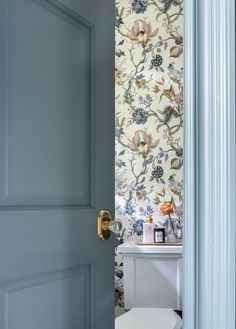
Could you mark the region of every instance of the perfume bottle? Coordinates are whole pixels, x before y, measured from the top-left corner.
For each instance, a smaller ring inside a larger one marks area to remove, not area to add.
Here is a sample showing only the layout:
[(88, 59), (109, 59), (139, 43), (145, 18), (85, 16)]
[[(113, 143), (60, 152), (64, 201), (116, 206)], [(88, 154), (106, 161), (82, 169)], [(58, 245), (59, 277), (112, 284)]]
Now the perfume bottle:
[(143, 242), (146, 243), (154, 243), (154, 232), (155, 224), (153, 223), (153, 219), (150, 215), (149, 217), (147, 217), (146, 221), (143, 225)]

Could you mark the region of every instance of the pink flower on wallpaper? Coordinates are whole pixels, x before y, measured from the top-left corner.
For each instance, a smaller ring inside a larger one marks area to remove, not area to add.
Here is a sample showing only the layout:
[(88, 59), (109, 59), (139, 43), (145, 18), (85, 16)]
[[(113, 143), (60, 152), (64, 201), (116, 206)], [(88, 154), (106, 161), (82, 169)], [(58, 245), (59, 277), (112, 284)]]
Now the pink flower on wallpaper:
[(131, 40), (136, 41), (142, 45), (144, 47), (146, 46), (150, 38), (151, 38), (157, 35), (159, 29), (157, 28), (154, 30), (152, 30), (152, 25), (149, 23), (148, 23), (141, 19), (135, 21), (133, 26), (127, 35)]
[(147, 155), (150, 150), (151, 149), (155, 148), (159, 143), (160, 140), (158, 140), (154, 141), (152, 135), (143, 130), (137, 130), (134, 135), (134, 136), (128, 146), (132, 151), (136, 151), (141, 154), (145, 156)]

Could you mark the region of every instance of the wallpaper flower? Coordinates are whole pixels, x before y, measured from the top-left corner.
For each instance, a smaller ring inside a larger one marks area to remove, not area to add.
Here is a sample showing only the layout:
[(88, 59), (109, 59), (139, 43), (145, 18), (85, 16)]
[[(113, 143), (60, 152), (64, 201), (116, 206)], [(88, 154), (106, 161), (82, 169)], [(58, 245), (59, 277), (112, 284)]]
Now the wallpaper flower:
[[(116, 166), (116, 218), (122, 221), (126, 230), (123, 239), (142, 240), (143, 224), (148, 215), (152, 215), (157, 225), (168, 228), (168, 216), (163, 215), (159, 210), (159, 205), (164, 202), (173, 202), (173, 216), (182, 227), (183, 223), (183, 174), (182, 170), (183, 162), (183, 0), (117, 0), (115, 24), (116, 28), (116, 67), (115, 71), (116, 83), (116, 133), (115, 158)], [(116, 305), (123, 306), (123, 266), (121, 257), (116, 253)]]

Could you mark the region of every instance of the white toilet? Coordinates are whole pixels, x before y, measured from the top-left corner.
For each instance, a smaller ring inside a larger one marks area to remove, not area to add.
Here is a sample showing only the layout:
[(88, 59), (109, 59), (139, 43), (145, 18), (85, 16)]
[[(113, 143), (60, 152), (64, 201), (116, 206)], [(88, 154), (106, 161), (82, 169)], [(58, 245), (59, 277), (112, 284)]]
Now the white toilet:
[(172, 310), (175, 309), (181, 310), (182, 306), (181, 281), (182, 253), (182, 246), (149, 246), (139, 245), (134, 242), (126, 242), (118, 247), (118, 252), (123, 256), (124, 272), (124, 307), (128, 312), (116, 318), (115, 323), (115, 329), (182, 329), (182, 319)]
[(115, 319), (115, 329), (182, 329), (182, 320), (172, 309), (166, 308), (132, 308), (131, 310)]

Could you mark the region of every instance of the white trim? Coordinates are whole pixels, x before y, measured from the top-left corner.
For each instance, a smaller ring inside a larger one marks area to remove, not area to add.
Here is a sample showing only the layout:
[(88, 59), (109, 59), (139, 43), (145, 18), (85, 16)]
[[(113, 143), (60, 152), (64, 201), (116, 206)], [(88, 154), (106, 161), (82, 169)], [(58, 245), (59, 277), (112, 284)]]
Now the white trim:
[(234, 0), (185, 0), (185, 81), (185, 143), (184, 148), (185, 220), (184, 245), (184, 301), (184, 329), (235, 329), (235, 126), (235, 5)]
[(195, 61), (195, 42), (196, 38), (195, 33), (195, 12), (196, 14), (194, 0), (186, 0), (184, 4), (184, 19), (185, 23), (184, 30), (184, 70), (185, 74), (184, 79), (184, 105), (185, 109), (184, 114), (184, 215), (185, 219), (184, 232), (184, 243), (183, 266), (183, 291), (184, 329), (196, 329), (196, 292), (195, 288), (196, 276), (196, 266), (195, 262), (196, 254), (196, 228), (195, 197), (196, 186), (195, 161), (196, 157), (195, 132), (196, 128), (195, 105), (196, 80), (195, 75), (196, 66)]

